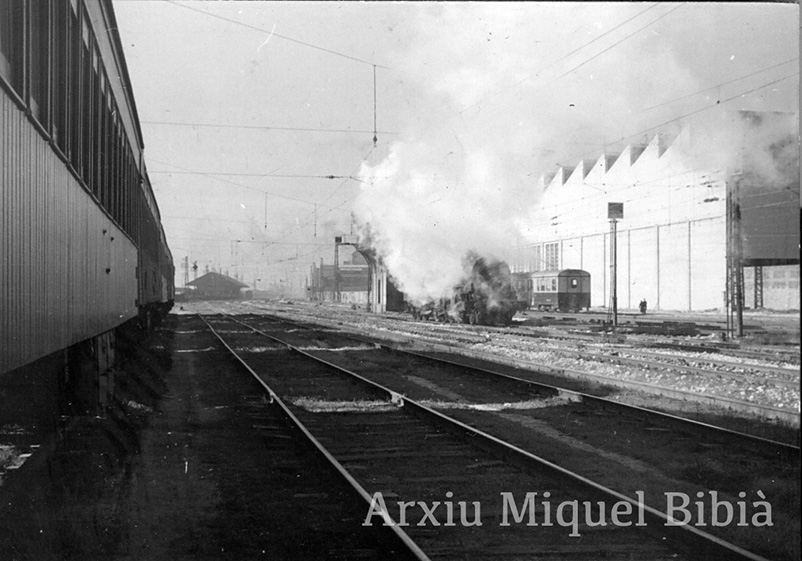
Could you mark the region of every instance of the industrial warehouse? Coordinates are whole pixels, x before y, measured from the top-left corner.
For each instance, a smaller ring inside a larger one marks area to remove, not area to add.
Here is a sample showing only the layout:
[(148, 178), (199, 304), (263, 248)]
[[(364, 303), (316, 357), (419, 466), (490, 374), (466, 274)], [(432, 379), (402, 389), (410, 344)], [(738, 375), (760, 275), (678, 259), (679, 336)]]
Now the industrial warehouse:
[(796, 561), (802, 557), (800, 417), (800, 268), (799, 4), (535, 2), (128, 2), (120, 0), (0, 1), (0, 558), (16, 561), (249, 560), (540, 561)]
[[(619, 153), (606, 153), (541, 177), (542, 199), (527, 226), (525, 237), (517, 248), (512, 271), (522, 273), (575, 268), (589, 271), (592, 280), (591, 300), (596, 306), (609, 307), (611, 300), (612, 239), (615, 235), (618, 306), (634, 310), (643, 299), (654, 309), (696, 311), (726, 308), (727, 294), (739, 292), (747, 308), (799, 309), (799, 155), (794, 133), (797, 115), (739, 113), (726, 115), (706, 128), (686, 123), (674, 139), (656, 135), (646, 145), (629, 145)], [(720, 129), (738, 129), (740, 161), (732, 161), (733, 168), (727, 169), (698, 157), (711, 152), (710, 146), (721, 142)], [(771, 160), (772, 169), (749, 169), (766, 163), (744, 156), (744, 152), (761, 153)], [(608, 204), (620, 203), (620, 215), (608, 215)]]

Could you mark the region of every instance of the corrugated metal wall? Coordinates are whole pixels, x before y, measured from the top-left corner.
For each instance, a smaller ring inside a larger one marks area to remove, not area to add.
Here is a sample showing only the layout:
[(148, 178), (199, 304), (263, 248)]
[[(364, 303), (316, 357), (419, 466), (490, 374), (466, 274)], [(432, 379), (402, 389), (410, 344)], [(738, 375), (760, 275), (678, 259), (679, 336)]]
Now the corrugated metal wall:
[(9, 371), (65, 347), (108, 330), (135, 316), (137, 251), (130, 239), (119, 230), (69, 172), (64, 163), (31, 124), (16, 104), (0, 91), (0, 268), (0, 373)]

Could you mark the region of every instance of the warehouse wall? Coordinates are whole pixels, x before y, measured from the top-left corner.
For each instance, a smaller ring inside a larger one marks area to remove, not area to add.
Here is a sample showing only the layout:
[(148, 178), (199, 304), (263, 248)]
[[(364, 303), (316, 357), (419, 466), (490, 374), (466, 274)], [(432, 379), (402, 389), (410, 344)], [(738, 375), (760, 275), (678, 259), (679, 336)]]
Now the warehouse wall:
[[(726, 275), (726, 185), (724, 172), (688, 167), (684, 155), (692, 146), (691, 134), (687, 129), (670, 143), (657, 135), (647, 146), (628, 146), (620, 155), (604, 154), (594, 161), (583, 160), (574, 168), (561, 168), (555, 176), (542, 179), (543, 197), (529, 224), (529, 233), (522, 243), (513, 267), (514, 272), (552, 268), (579, 268), (591, 273), (592, 306), (608, 306), (611, 302), (611, 253), (608, 202), (624, 203), (624, 218), (617, 221), (617, 288), (619, 309), (636, 308), (642, 298), (648, 301), (650, 309), (699, 310), (721, 308)], [(545, 258), (549, 244), (558, 244), (559, 263)]]

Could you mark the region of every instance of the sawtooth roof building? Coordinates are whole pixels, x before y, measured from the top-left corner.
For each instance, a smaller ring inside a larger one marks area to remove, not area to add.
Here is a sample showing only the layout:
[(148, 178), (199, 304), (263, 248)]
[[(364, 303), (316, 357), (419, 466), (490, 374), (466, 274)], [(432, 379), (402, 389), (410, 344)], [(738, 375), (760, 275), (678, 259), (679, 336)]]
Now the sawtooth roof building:
[[(731, 151), (731, 146), (721, 145), (721, 136), (703, 127), (685, 126), (673, 140), (659, 134), (643, 145), (630, 145), (618, 153), (602, 153), (597, 159), (580, 161), (573, 167), (563, 167), (540, 179), (541, 198), (513, 258), (513, 272), (526, 274), (549, 270), (582, 269), (591, 273), (591, 306), (611, 307), (612, 225), (608, 213), (610, 203), (623, 203), (623, 218), (616, 219), (615, 265), (618, 309), (635, 309), (643, 298), (648, 301), (649, 309), (698, 311), (724, 308), (735, 278), (733, 270), (739, 271), (745, 308), (799, 309), (799, 153), (795, 135), (786, 133), (798, 129), (796, 115), (741, 113), (728, 114), (726, 125), (745, 131), (733, 165), (724, 166), (703, 160), (706, 153)], [(769, 159), (773, 172), (763, 169)], [(772, 130), (784, 131), (780, 135), (769, 134)]]

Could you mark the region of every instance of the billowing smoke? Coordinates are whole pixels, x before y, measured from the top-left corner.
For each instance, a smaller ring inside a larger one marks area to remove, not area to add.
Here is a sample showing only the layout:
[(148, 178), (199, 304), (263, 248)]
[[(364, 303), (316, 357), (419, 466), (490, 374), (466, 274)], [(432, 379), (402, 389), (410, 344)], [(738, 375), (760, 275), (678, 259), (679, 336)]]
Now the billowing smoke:
[(683, 159), (695, 167), (719, 170), (729, 175), (736, 174), (749, 176), (750, 180), (741, 184), (750, 189), (773, 190), (799, 184), (799, 149), (798, 138), (799, 132), (798, 115), (790, 113), (717, 110), (710, 113), (692, 123), (692, 142), (686, 146), (678, 146), (683, 152)]
[[(404, 292), (414, 299), (444, 296), (463, 278), (465, 270), (464, 257), (468, 251), (475, 250), (484, 254), (502, 254), (514, 234), (513, 221), (516, 212), (510, 205), (510, 195), (517, 187), (504, 181), (500, 163), (493, 154), (476, 151), (470, 154), (446, 152), (443, 160), (443, 145), (395, 143), (388, 157), (376, 167), (361, 171), (362, 177), (373, 174), (376, 178), (370, 188), (366, 188), (358, 202), (356, 213), (361, 220), (372, 225), (371, 242)], [(415, 161), (414, 167), (405, 167), (404, 162)], [(524, 196), (521, 192), (521, 203), (524, 207)]]
[[(767, 12), (761, 7), (649, 5), (637, 3), (438, 3), (404, 5), (411, 27), (398, 29), (398, 53), (391, 63), (394, 81), (409, 104), (397, 110), (407, 116), (398, 126), (399, 137), (359, 172), (364, 184), (354, 209), (357, 220), (370, 228), (371, 242), (400, 288), (417, 301), (445, 295), (467, 275), (462, 259), (470, 252), (507, 259), (521, 225), (538, 199), (537, 184), (541, 174), (556, 171), (557, 165), (574, 166), (582, 158), (598, 158), (605, 150), (618, 151), (628, 143), (646, 142), (662, 123), (674, 134), (683, 126), (680, 118), (746, 90), (768, 78), (758, 73), (751, 83), (731, 80), (795, 55), (794, 9)], [(776, 89), (754, 101), (752, 108), (761, 111), (778, 107), (788, 111), (796, 107), (795, 96), (786, 94), (780, 103)], [(725, 152), (732, 144), (721, 138), (717, 149)], [(743, 105), (723, 104), (729, 110), (744, 109)], [(705, 92), (709, 85), (731, 83)], [(590, 41), (609, 31), (603, 40)], [(717, 160), (731, 159), (718, 153)]]

